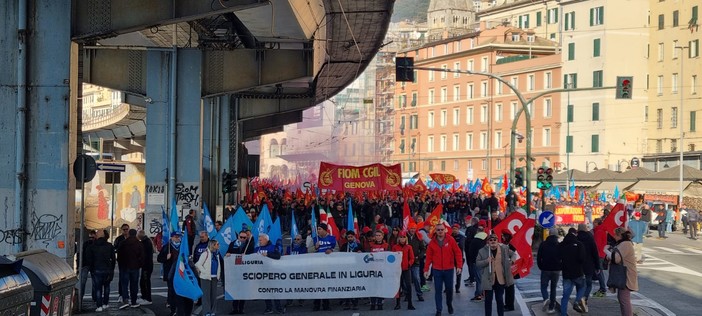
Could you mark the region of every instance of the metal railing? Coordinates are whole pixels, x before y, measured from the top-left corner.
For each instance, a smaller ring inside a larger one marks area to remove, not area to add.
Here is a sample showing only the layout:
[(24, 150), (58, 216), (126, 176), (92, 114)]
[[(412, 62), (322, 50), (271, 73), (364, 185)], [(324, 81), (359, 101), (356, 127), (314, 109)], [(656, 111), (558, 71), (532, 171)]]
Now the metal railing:
[(82, 131), (89, 131), (97, 129), (114, 124), (118, 122), (128, 115), (130, 109), (130, 105), (126, 103), (121, 103), (121, 104), (109, 110), (105, 113), (101, 115), (95, 116), (87, 115), (83, 115)]

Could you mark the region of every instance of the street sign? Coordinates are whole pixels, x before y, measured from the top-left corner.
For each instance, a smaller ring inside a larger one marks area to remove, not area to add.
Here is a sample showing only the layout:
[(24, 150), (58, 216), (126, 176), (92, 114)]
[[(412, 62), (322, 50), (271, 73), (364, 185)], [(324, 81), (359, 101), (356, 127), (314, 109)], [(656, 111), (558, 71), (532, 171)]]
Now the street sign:
[(548, 211), (543, 211), (545, 212), (542, 212), (538, 219), (538, 223), (543, 227), (546, 228), (550, 228), (554, 226), (556, 221), (556, 218), (552, 212)]
[[(81, 173), (83, 177), (83, 182), (89, 182), (95, 177), (96, 171), (96, 163), (93, 157), (86, 155), (82, 154), (77, 156), (73, 166), (73, 172), (79, 183), (80, 182)], [(83, 170), (81, 171), (81, 166)]]
[(99, 171), (114, 172), (125, 172), (126, 170), (126, 166), (122, 164), (99, 163), (98, 163), (97, 164), (97, 170)]

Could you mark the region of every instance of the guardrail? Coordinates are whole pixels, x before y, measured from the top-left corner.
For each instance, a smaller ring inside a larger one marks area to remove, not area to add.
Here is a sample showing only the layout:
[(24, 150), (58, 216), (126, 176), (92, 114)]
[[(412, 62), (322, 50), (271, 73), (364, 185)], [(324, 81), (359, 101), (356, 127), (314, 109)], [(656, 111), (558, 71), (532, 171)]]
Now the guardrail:
[(126, 103), (122, 103), (110, 111), (103, 115), (97, 116), (83, 116), (82, 129), (84, 131), (89, 131), (97, 129), (114, 124), (125, 118), (128, 114), (130, 110), (130, 105)]

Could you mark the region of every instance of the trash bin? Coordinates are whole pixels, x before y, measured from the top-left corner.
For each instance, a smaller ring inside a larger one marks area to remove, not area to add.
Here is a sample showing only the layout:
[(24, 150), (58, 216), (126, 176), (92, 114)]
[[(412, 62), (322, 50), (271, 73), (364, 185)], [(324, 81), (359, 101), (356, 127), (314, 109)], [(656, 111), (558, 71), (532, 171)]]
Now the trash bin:
[(34, 289), (34, 296), (30, 315), (34, 316), (49, 315), (54, 316), (71, 315), (74, 289), (77, 282), (77, 277), (71, 266), (67, 264), (65, 260), (55, 255), (44, 250), (32, 250), (15, 254), (16, 259), (24, 259), (23, 270), (28, 276)]
[(30, 312), (30, 306), (33, 300), (32, 285), (28, 276), (22, 269), (22, 260), (14, 261), (4, 257), (0, 257), (0, 315), (28, 316)]

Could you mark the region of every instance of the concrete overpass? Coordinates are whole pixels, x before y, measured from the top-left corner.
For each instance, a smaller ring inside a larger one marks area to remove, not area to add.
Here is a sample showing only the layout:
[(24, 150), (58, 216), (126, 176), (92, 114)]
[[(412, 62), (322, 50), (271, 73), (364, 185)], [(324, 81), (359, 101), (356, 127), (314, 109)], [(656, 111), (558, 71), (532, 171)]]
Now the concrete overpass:
[[(6, 113), (15, 113), (0, 118), (0, 145), (3, 149), (0, 167), (0, 196), (6, 221), (0, 221), (0, 253), (10, 253), (28, 249), (42, 248), (63, 257), (71, 257), (75, 220), (73, 162), (81, 147), (80, 86), (84, 82), (123, 91), (128, 107), (119, 121), (91, 131), (119, 139), (145, 136), (147, 162), (146, 173), (146, 191), (165, 192), (166, 204), (175, 197), (176, 183), (202, 187), (201, 200), (218, 201), (218, 176), (223, 169), (237, 169), (242, 142), (281, 129), (283, 125), (300, 121), (303, 110), (336, 94), (362, 72), (380, 47), (390, 21), (393, 1), (381, 0), (218, 0), (214, 1), (174, 0), (105, 0), (83, 1), (18, 0), (0, 3), (0, 10), (7, 19), (0, 38), (4, 43), (0, 55), (6, 63), (0, 78), (0, 98)], [(147, 212), (160, 212), (160, 206), (147, 195)]]

